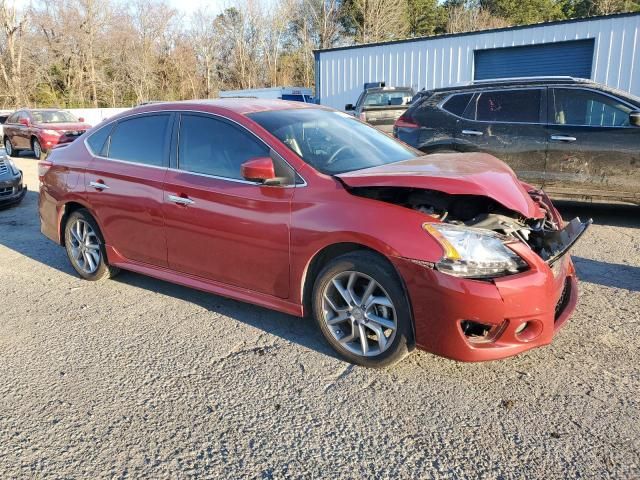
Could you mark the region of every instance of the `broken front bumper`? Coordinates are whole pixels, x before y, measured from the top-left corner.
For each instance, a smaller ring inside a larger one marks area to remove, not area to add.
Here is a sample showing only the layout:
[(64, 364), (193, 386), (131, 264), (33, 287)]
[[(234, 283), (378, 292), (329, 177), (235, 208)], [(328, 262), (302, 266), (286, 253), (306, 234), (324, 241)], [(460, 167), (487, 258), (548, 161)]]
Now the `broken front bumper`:
[[(488, 281), (461, 278), (441, 273), (425, 264), (404, 258), (391, 259), (404, 279), (413, 311), (416, 346), (432, 353), (461, 361), (483, 361), (504, 358), (551, 342), (555, 333), (569, 317), (574, 310), (577, 302), (577, 284), (574, 267), (568, 255), (560, 256), (551, 267), (523, 243), (512, 248), (529, 263), (530, 269), (524, 272)], [(465, 327), (470, 322), (487, 326), (489, 334), (484, 337), (470, 336)]]

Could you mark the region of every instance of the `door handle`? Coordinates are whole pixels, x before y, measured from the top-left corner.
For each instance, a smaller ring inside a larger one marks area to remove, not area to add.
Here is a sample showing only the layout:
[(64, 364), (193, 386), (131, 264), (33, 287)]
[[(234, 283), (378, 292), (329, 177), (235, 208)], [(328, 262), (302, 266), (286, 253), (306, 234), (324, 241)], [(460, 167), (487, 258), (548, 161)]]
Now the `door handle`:
[(188, 198), (174, 195), (168, 195), (168, 200), (176, 204), (186, 206), (191, 205), (195, 203), (194, 201)]
[(483, 135), (483, 132), (475, 130), (468, 130), (464, 129), (466, 130), (462, 130), (462, 134), (464, 135), (481, 136)]
[(94, 188), (100, 191), (111, 188), (102, 182), (90, 182), (89, 185)]
[(549, 138), (554, 141), (570, 142), (574, 142), (578, 139), (576, 137), (560, 135), (553, 135)]

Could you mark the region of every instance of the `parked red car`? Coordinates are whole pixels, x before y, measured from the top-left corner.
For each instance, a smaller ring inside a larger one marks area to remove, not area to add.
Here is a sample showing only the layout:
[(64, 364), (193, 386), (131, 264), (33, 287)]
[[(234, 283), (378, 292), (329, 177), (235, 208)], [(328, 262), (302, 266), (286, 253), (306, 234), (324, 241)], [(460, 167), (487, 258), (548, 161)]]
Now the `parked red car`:
[(483, 153), (424, 155), (344, 113), (311, 105), (268, 100), (232, 99), (158, 104), (136, 108), (102, 123), (72, 144), (57, 148), (39, 165), (41, 182), (39, 207), (42, 233), (65, 247), (72, 265), (83, 278), (94, 280), (111, 277), (122, 268), (296, 315), (312, 314), (328, 342), (343, 358), (361, 365), (379, 367), (394, 363), (415, 347), (464, 362), (497, 359), (550, 343), (557, 329), (568, 319), (577, 302), (576, 272), (567, 251), (588, 226), (576, 219), (566, 225), (544, 193), (518, 181), (510, 167)]
[(8, 156), (15, 156), (22, 150), (33, 150), (35, 158), (41, 158), (43, 154), (57, 145), (71, 142), (90, 129), (91, 125), (85, 123), (83, 118), (79, 119), (69, 112), (63, 110), (49, 109), (41, 109), (35, 110), (23, 109), (15, 112), (8, 117), (3, 127), (3, 143)]

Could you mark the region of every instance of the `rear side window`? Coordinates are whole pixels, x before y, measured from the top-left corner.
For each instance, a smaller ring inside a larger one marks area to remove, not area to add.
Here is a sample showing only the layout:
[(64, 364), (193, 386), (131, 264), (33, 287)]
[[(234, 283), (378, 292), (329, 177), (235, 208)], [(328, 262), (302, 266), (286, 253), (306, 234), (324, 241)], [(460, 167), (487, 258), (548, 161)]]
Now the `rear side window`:
[(466, 116), (473, 120), (496, 122), (531, 123), (536, 123), (540, 122), (540, 115), (542, 91), (539, 89), (530, 89), (532, 90), (521, 89), (521, 90), (481, 92), (473, 102), (470, 111)]
[(17, 123), (18, 119), (18, 112), (14, 112), (16, 113), (11, 114), (7, 120), (6, 123), (12, 124), (13, 123)]
[(629, 114), (632, 109), (616, 99), (596, 92), (578, 89), (558, 89), (553, 89), (552, 108), (553, 116), (550, 123), (561, 125), (567, 125), (617, 127), (629, 126)]
[(137, 117), (120, 121), (111, 135), (108, 156), (110, 158), (159, 167), (164, 164), (165, 146), (169, 124), (170, 115), (162, 114)]
[(181, 117), (178, 147), (178, 164), (180, 169), (192, 172), (233, 179), (243, 179), (241, 172), (241, 165), (249, 159), (269, 156), (270, 148), (249, 133), (225, 121), (209, 116), (185, 114)]
[(113, 128), (113, 124), (109, 124), (101, 128), (92, 134), (88, 137), (87, 142), (89, 148), (94, 155), (104, 156), (106, 151), (106, 141), (110, 133)]
[(454, 95), (448, 100), (443, 104), (442, 108), (447, 111), (453, 114), (461, 117), (464, 113), (470, 100), (473, 95), (471, 92), (466, 94), (460, 94)]

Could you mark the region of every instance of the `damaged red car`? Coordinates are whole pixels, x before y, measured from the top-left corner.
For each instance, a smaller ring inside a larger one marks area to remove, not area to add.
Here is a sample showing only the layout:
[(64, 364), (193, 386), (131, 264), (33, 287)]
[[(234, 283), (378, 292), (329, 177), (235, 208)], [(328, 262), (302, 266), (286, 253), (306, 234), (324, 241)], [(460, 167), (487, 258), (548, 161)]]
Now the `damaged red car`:
[(340, 112), (308, 104), (247, 99), (154, 104), (133, 109), (94, 128), (75, 142), (55, 149), (39, 164), (41, 229), (46, 236), (65, 247), (72, 267), (88, 281), (108, 278), (125, 269), (298, 316), (311, 315), (329, 344), (346, 360), (373, 368), (396, 363), (415, 347), (463, 362), (501, 359), (551, 342), (554, 335), (575, 309), (578, 294), (575, 271), (568, 252), (590, 223), (575, 219), (565, 224), (545, 193), (519, 181), (509, 166), (483, 153), (425, 155)]

